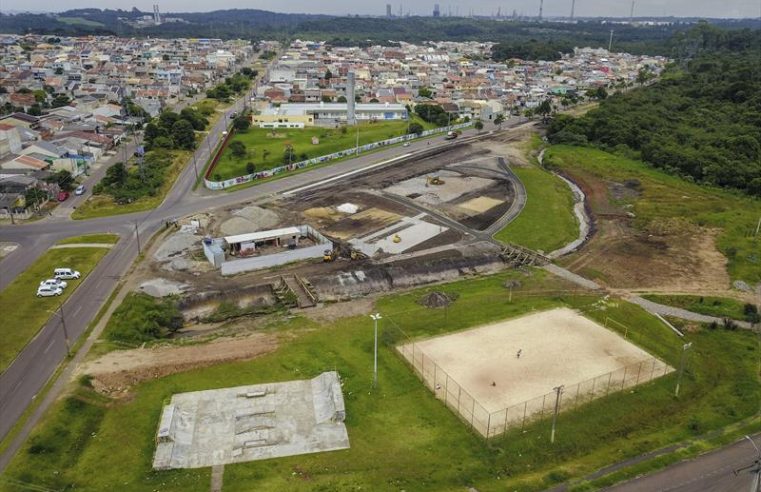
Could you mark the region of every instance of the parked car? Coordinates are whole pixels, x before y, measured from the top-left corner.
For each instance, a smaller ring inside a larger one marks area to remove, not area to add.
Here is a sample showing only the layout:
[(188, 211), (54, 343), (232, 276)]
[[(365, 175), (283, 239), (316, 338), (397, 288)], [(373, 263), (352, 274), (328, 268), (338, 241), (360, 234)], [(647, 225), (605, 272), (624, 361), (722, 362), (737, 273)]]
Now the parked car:
[(70, 195), (69, 192), (65, 191), (61, 191), (60, 193), (59, 191), (57, 198), (59, 202), (63, 202), (68, 199)]
[(403, 145), (403, 147), (409, 147), (411, 145), (410, 142), (404, 142)]
[(37, 297), (43, 297), (60, 296), (64, 291), (59, 287), (52, 286), (46, 285), (40, 285), (37, 290)]
[(68, 284), (64, 281), (58, 278), (55, 278), (51, 279), (43, 280), (40, 284), (40, 286), (49, 285), (47, 286), (59, 287), (62, 289), (66, 288)]
[(83, 195), (86, 189), (84, 185), (80, 185), (76, 188), (75, 193), (75, 195), (79, 196)]
[(238, 115), (239, 114), (235, 111), (231, 113), (229, 117), (231, 119), (235, 119)]
[(69, 268), (56, 268), (54, 271), (54, 277), (58, 279), (78, 279), (81, 275), (79, 271), (73, 270)]

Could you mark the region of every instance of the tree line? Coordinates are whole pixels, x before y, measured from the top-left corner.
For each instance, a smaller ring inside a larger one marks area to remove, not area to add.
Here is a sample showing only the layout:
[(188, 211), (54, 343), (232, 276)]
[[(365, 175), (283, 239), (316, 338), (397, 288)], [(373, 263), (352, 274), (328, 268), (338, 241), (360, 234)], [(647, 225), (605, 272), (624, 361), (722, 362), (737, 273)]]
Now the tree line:
[(707, 25), (700, 25), (681, 39), (682, 49), (694, 56), (680, 59), (668, 68), (660, 81), (652, 85), (608, 97), (594, 110), (579, 119), (563, 115), (555, 118), (549, 126), (550, 142), (580, 145), (592, 145), (634, 158), (639, 158), (653, 166), (692, 181), (741, 190), (749, 194), (761, 197), (761, 31), (722, 31)]

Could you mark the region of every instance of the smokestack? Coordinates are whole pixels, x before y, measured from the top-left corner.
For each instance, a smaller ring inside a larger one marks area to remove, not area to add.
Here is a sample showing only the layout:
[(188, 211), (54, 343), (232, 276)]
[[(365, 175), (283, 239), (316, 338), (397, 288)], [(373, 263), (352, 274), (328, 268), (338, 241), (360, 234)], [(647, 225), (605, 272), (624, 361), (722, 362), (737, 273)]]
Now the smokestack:
[(538, 19), (540, 22), (543, 18), (543, 1), (545, 0), (540, 0), (540, 4), (539, 15)]
[(572, 20), (574, 19), (575, 9), (575, 0), (572, 0), (572, 2), (570, 18)]
[(356, 124), (355, 105), (355, 76), (354, 72), (349, 72), (347, 75), (347, 86), (346, 90), (347, 94), (347, 124), (352, 126)]
[(635, 6), (635, 0), (633, 0), (631, 4), (630, 15), (630, 24), (633, 23), (634, 12)]

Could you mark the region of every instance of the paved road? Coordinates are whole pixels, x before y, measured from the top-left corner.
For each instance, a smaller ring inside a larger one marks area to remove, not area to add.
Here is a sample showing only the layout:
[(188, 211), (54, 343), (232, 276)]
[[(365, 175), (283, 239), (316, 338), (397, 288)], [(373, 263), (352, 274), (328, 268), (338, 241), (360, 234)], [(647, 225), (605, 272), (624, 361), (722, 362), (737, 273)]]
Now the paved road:
[[(660, 472), (632, 480), (605, 490), (616, 492), (749, 492), (753, 477), (747, 471), (736, 476), (733, 470), (752, 464), (755, 457), (755, 452), (750, 442), (743, 440), (713, 452), (698, 457), (692, 460), (676, 464)], [(761, 435), (757, 435), (753, 438), (758, 444), (761, 439)]]
[[(196, 181), (196, 176), (229, 125), (231, 113), (243, 111), (245, 100), (241, 98), (233, 104), (214, 126), (199, 147), (161, 206), (151, 211), (82, 221), (76, 221), (60, 217), (52, 217), (42, 222), (13, 226), (0, 227), (0, 241), (17, 242), (22, 246), (6, 257), (0, 264), (0, 289), (4, 288), (20, 273), (56, 241), (65, 237), (102, 232), (120, 233), (121, 239), (63, 306), (70, 338), (74, 341), (81, 335), (138, 254), (138, 234), (143, 243), (164, 225), (167, 218), (180, 217), (212, 208), (232, 205), (247, 201), (268, 198), (288, 190), (328, 179), (406, 154), (428, 151), (438, 146), (458, 145), (457, 141), (445, 141), (443, 137), (414, 142), (408, 147), (392, 147), (331, 166), (327, 166), (234, 192), (210, 194), (191, 191)], [(66, 351), (60, 320), (53, 317), (0, 377), (0, 440), (6, 434), (53, 373), (65, 356)], [(526, 120), (515, 118), (506, 128), (520, 124)], [(464, 137), (476, 135), (474, 130), (464, 132)]]

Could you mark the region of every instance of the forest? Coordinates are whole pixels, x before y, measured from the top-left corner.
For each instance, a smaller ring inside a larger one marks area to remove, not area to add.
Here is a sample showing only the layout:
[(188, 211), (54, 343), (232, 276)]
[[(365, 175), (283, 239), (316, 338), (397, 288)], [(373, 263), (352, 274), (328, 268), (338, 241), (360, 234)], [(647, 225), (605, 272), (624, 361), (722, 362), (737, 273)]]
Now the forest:
[(550, 142), (582, 145), (589, 144), (631, 157), (640, 158), (648, 164), (696, 182), (741, 190), (748, 194), (761, 197), (761, 31), (723, 31), (708, 25), (700, 25), (674, 45), (691, 57), (678, 60), (668, 68), (661, 80), (652, 85), (613, 95), (602, 101), (599, 107), (576, 119), (562, 115), (554, 118), (549, 128)]

